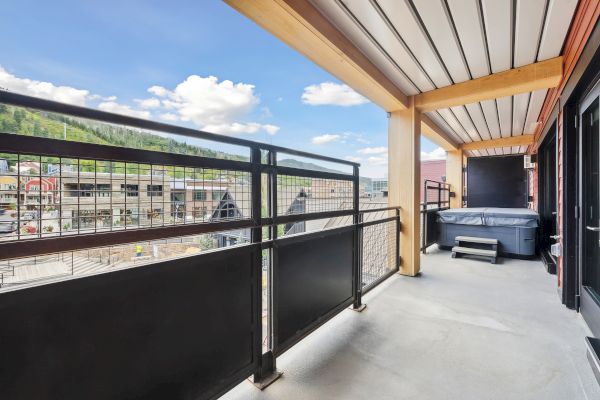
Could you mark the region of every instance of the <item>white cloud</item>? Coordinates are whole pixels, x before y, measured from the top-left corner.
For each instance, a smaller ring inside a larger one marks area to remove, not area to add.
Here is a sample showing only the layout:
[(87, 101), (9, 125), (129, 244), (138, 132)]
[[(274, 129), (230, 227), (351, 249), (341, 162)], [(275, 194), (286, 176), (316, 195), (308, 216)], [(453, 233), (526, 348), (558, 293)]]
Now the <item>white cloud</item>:
[(159, 115), (159, 118), (165, 121), (174, 122), (179, 120), (177, 119), (179, 119), (177, 115), (172, 113), (163, 113)]
[(383, 166), (388, 164), (388, 157), (386, 153), (385, 155), (368, 157), (367, 162), (372, 165), (379, 166)]
[(360, 149), (356, 152), (363, 154), (380, 154), (387, 153), (387, 147), (367, 147), (365, 148)]
[(241, 83), (234, 84), (232, 81), (226, 80), (219, 82), (217, 77), (212, 76), (206, 77), (191, 75), (175, 87), (173, 91), (157, 86), (151, 87), (148, 91), (160, 97), (167, 98), (163, 103), (166, 107), (176, 110), (183, 121), (191, 121), (199, 126), (216, 125), (233, 122), (237, 118), (247, 115), (259, 101), (254, 92), (254, 86), (249, 84)]
[(155, 109), (160, 107), (161, 103), (159, 99), (155, 98), (148, 98), (146, 99), (135, 99), (135, 101), (139, 106), (140, 108), (145, 109)]
[(429, 152), (421, 152), (421, 159), (422, 161), (433, 160), (437, 160), (446, 159), (446, 152), (443, 148), (439, 147), (438, 147), (433, 150)]
[(241, 123), (236, 122), (232, 123), (228, 123), (203, 126), (203, 130), (213, 133), (228, 135), (233, 134), (254, 134), (263, 131), (270, 135), (276, 134), (279, 129), (279, 127), (273, 125), (265, 124), (265, 125), (253, 122), (247, 123)]
[[(260, 101), (254, 91), (254, 85), (243, 83), (234, 83), (228, 80), (219, 81), (217, 77), (212, 76), (206, 77), (191, 75), (171, 90), (161, 86), (152, 86), (147, 90), (156, 97), (134, 100), (138, 107), (117, 102), (117, 96), (105, 96), (93, 94), (88, 91), (65, 86), (57, 86), (51, 83), (16, 77), (0, 66), (0, 88), (19, 93), (82, 106), (95, 105), (100, 110), (147, 119), (154, 117), (166, 121), (173, 122), (177, 121), (190, 122), (207, 131), (224, 134), (250, 134), (264, 132), (273, 136), (280, 130), (279, 126), (248, 121), (246, 119)], [(265, 106), (261, 110), (260, 118), (271, 118), (270, 109)]]
[(51, 83), (16, 77), (16, 76), (10, 73), (0, 66), (0, 88), (6, 89), (13, 92), (42, 98), (81, 106), (85, 106), (90, 95), (89, 91), (66, 86), (57, 86)]
[(153, 86), (148, 89), (148, 92), (160, 97), (165, 97), (169, 92), (168, 90), (163, 87), (159, 86)]
[(353, 106), (367, 103), (370, 101), (345, 84), (339, 84), (331, 82), (324, 82), (317, 85), (312, 85), (305, 87), (302, 96), (303, 103), (316, 106), (317, 105)]
[(344, 158), (348, 161), (355, 162), (357, 163), (362, 161), (362, 158), (354, 156), (345, 156)]
[[(161, 99), (162, 108), (171, 111), (162, 115), (172, 119), (175, 114), (180, 121), (190, 121), (204, 130), (215, 133), (224, 134), (252, 134), (260, 132), (265, 132), (270, 135), (276, 134), (280, 128), (271, 124), (262, 124), (255, 122), (240, 122), (239, 119), (245, 119), (253, 110), (259, 102), (259, 98), (254, 94), (254, 85), (243, 83), (234, 83), (229, 80), (220, 81), (215, 76), (203, 77), (196, 75), (191, 75), (172, 90), (159, 86), (151, 86), (148, 91)], [(270, 113), (267, 107), (262, 107), (263, 117), (268, 117)]]
[(337, 134), (323, 134), (325, 135), (316, 136), (311, 139), (312, 144), (320, 145), (338, 141), (340, 140), (341, 136)]
[(101, 110), (118, 114), (126, 115), (139, 118), (149, 119), (151, 115), (149, 111), (134, 110), (130, 106), (122, 104), (117, 103), (113, 101), (108, 101), (106, 102), (101, 102), (97, 107)]

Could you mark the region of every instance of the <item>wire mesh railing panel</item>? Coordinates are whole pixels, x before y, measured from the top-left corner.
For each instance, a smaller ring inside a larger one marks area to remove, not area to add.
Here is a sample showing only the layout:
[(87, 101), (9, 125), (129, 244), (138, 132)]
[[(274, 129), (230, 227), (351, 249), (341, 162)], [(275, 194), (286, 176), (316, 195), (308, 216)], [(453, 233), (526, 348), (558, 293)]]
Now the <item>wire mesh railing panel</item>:
[(277, 215), (292, 215), (338, 211), (353, 211), (353, 191), (354, 189), (352, 180), (343, 180), (324, 178), (316, 178), (286, 175), (277, 175), (277, 192), (278, 200)]
[(398, 267), (397, 262), (397, 220), (382, 222), (362, 227), (361, 266), (361, 279), (363, 290), (368, 288)]
[(88, 158), (67, 158), (25, 154), (0, 153), (3, 164), (0, 175), (0, 241), (42, 238), (189, 224), (246, 220), (251, 218), (251, 176), (249, 172), (222, 169), (100, 160)]

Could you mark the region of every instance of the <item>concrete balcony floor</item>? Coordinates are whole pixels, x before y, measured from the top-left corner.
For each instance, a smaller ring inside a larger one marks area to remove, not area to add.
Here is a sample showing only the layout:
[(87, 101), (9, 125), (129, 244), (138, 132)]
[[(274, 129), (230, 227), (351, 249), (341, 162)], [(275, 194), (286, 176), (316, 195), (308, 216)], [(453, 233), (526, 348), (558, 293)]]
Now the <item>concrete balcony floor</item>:
[(556, 277), (546, 273), (541, 262), (501, 259), (499, 266), (473, 259), (450, 259), (450, 253), (434, 249), (422, 259), (422, 276), (418, 278), (394, 276), (366, 296), (367, 309), (362, 313), (344, 311), (279, 358), (277, 367), (284, 372), (283, 377), (262, 392), (248, 382), (243, 382), (222, 398), (227, 400), (272, 399), (301, 400), (320, 399), (516, 399), (571, 400), (600, 398), (600, 391), (586, 360), (584, 338), (588, 332), (580, 315), (562, 306), (556, 292)]

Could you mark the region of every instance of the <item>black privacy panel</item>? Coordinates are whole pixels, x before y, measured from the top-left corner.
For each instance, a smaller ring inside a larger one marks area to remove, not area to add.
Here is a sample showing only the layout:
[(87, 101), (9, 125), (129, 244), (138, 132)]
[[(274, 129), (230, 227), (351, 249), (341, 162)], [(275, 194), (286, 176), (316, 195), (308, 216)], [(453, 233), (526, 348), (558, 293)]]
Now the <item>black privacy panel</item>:
[(0, 390), (2, 399), (21, 400), (44, 399), (48, 400), (189, 399), (207, 399), (249, 375), (255, 364), (253, 357), (255, 326), (252, 295), (257, 291), (257, 275), (261, 267), (252, 262), (255, 246), (247, 246), (41, 286), (0, 294)]
[(274, 328), (276, 352), (283, 350), (304, 334), (309, 329), (317, 324), (328, 314), (352, 297), (352, 268), (353, 230), (345, 229), (306, 235), (303, 239), (301, 236), (279, 240), (276, 245), (276, 268), (274, 272), (275, 320)]
[(467, 158), (467, 207), (495, 207), (518, 208), (527, 208), (527, 178), (522, 155), (512, 155), (510, 156), (472, 157)]

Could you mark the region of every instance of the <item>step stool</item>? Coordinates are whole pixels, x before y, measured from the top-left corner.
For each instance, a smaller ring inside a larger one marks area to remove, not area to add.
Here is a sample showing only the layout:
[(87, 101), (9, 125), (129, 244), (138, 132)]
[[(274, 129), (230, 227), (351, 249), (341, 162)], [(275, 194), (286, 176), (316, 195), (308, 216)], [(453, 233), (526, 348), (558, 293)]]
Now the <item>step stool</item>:
[[(498, 239), (493, 239), (476, 237), (462, 236), (457, 236), (455, 239), (455, 245), (452, 249), (452, 258), (456, 258), (463, 254), (472, 255), (490, 258), (491, 264), (496, 264), (498, 252)], [(468, 244), (477, 244), (490, 246), (490, 249), (484, 249), (468, 247)]]

